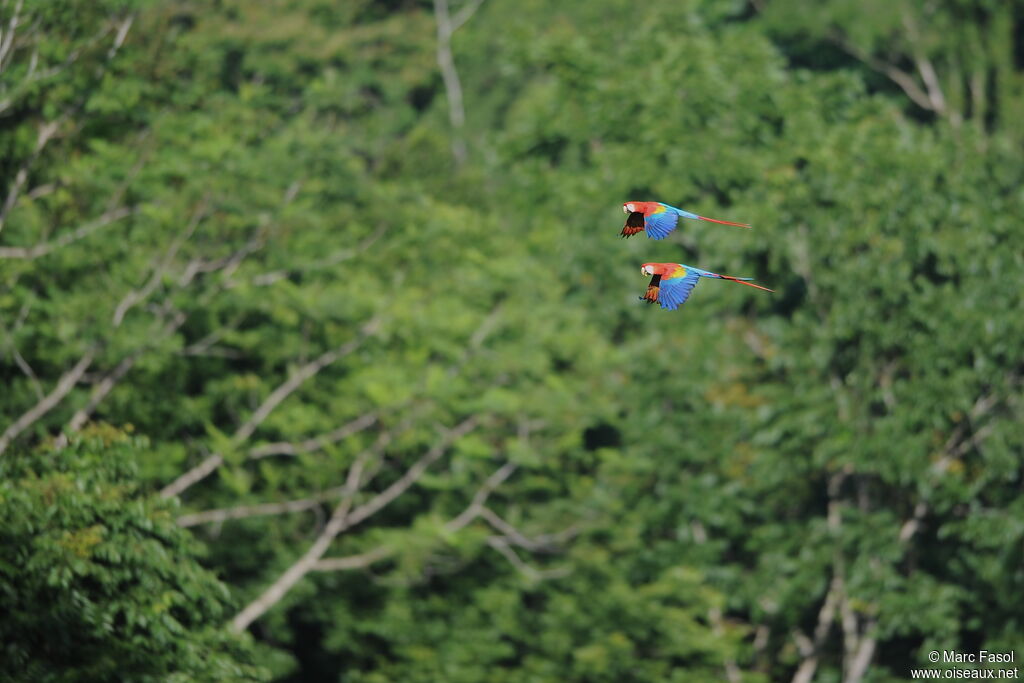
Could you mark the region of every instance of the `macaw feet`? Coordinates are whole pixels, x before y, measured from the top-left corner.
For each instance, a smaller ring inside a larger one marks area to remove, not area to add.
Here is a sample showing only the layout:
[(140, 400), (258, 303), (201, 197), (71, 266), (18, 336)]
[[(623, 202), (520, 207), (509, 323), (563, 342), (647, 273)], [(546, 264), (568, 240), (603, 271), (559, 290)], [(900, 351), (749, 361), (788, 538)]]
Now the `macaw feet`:
[(639, 297), (640, 300), (644, 300), (650, 303), (657, 303), (659, 294), (659, 287), (655, 286), (649, 286), (644, 296)]

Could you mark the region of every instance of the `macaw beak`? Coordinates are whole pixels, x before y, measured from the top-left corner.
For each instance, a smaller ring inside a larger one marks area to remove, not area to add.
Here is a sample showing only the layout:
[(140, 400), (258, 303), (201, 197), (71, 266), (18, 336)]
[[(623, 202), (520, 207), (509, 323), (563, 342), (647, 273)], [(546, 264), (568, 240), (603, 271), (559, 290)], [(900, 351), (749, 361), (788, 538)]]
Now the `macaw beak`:
[(629, 212), (626, 206), (624, 204), (623, 207), (623, 212), (626, 214), (630, 213)]

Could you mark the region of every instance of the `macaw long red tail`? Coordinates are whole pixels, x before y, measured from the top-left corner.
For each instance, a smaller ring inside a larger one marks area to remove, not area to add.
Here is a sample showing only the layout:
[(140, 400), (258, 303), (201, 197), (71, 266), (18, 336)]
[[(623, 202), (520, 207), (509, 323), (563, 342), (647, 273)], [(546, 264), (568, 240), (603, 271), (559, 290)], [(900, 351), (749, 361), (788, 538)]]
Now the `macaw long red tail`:
[(722, 275), (718, 275), (718, 277), (724, 279), (736, 282), (762, 290), (770, 292), (774, 292), (774, 290), (749, 282), (750, 278), (740, 278), (729, 276)]
[(734, 226), (746, 228), (753, 228), (750, 224), (741, 223), (715, 219), (701, 216), (698, 216), (699, 219), (705, 221), (721, 224)]

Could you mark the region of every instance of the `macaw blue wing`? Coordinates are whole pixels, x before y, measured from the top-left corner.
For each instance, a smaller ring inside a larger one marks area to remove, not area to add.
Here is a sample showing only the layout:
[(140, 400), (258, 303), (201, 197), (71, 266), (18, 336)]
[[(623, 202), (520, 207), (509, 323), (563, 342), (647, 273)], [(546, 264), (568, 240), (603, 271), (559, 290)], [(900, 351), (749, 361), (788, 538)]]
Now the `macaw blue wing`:
[(675, 310), (686, 301), (701, 276), (699, 269), (689, 269), (681, 266), (671, 274), (662, 278), (660, 282), (658, 301), (662, 308), (670, 310)]
[(665, 239), (675, 228), (677, 224), (679, 216), (675, 210), (660, 203), (658, 209), (653, 213), (645, 217), (645, 231), (650, 238), (657, 240)]

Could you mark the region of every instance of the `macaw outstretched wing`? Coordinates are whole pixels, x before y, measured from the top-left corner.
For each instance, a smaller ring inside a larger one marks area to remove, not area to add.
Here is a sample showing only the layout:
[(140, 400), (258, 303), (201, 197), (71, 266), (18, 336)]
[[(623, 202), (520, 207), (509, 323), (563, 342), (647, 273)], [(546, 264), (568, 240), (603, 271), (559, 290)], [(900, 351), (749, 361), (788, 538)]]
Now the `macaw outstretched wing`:
[(668, 236), (677, 226), (679, 215), (675, 209), (659, 203), (655, 211), (645, 217), (645, 229), (647, 234), (651, 239), (660, 240)]
[(659, 203), (657, 210), (646, 217), (646, 230), (649, 237), (658, 240), (665, 238), (677, 225), (680, 216), (694, 220), (698, 220), (739, 227), (750, 228), (749, 224), (728, 221), (706, 217), (668, 205)]
[(658, 301), (662, 308), (670, 310), (675, 310), (687, 300), (702, 274), (695, 269), (679, 266), (675, 271), (661, 278), (659, 290)]

